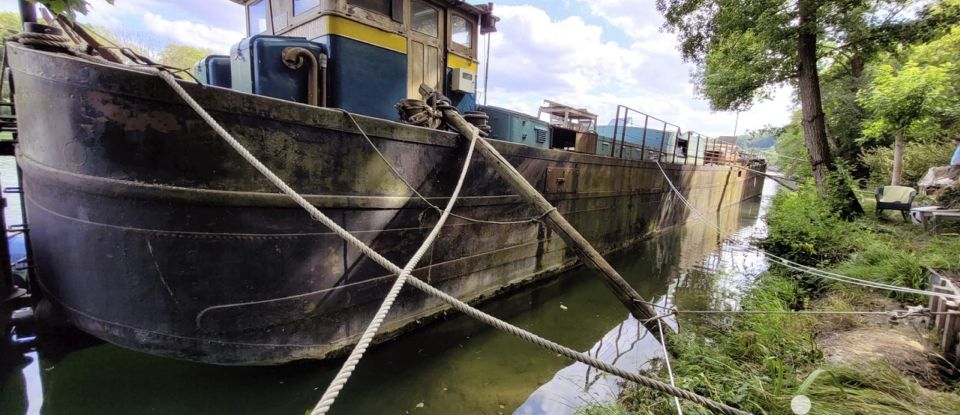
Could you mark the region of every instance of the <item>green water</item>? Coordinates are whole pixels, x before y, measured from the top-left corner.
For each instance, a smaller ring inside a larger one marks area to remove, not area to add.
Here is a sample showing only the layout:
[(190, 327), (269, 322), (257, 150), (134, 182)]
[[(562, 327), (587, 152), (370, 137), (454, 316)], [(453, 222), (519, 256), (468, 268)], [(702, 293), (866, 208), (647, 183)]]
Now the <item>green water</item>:
[[(334, 414), (570, 414), (580, 405), (611, 400), (618, 394), (621, 382), (460, 316), (451, 316), (441, 322), (370, 350), (333, 408)], [(311, 409), (341, 362), (304, 362), (275, 367), (221, 367), (169, 360), (102, 344), (53, 357), (34, 353), (0, 380), (0, 414), (302, 414)], [(646, 299), (690, 309), (714, 308), (733, 300), (767, 264), (747, 247), (750, 238), (762, 236), (766, 229), (759, 219), (775, 187), (768, 185), (764, 197), (718, 213), (715, 219), (726, 229), (723, 235), (700, 223), (690, 223), (629, 250), (610, 256), (611, 262)], [(577, 269), (549, 283), (533, 287), (486, 305), (485, 310), (514, 324), (627, 369), (638, 371), (657, 366), (661, 346), (647, 334), (589, 270)]]

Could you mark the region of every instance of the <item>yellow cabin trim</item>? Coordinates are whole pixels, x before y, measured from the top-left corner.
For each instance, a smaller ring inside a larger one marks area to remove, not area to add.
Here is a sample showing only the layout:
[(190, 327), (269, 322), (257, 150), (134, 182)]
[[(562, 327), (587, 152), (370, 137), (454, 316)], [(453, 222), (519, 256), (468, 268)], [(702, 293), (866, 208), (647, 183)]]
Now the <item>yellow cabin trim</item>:
[(461, 56), (453, 53), (447, 53), (447, 63), (450, 68), (458, 69), (468, 69), (476, 73), (479, 66), (479, 62)]
[(327, 15), (319, 19), (321, 35), (337, 35), (391, 50), (406, 54), (408, 50), (408, 46), (407, 39), (401, 35), (384, 31), (371, 26), (342, 17), (338, 16)]

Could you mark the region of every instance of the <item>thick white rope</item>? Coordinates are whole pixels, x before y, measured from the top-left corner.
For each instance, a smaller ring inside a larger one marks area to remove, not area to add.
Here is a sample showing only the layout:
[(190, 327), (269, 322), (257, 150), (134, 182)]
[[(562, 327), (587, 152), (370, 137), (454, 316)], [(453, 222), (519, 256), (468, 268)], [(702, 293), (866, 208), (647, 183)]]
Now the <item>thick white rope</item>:
[[(875, 281), (864, 280), (800, 264), (768, 252), (757, 247), (750, 247), (758, 252), (788, 268), (804, 273), (815, 276), (840, 282), (872, 288), (933, 297), (939, 297), (954, 300), (960, 300), (960, 296), (944, 293), (898, 286)], [(687, 208), (704, 223), (712, 227), (722, 234), (722, 229), (693, 206), (674, 185), (659, 162), (655, 161), (663, 176), (669, 186)]]
[[(505, 322), (481, 311), (438, 289), (410, 275), (407, 283), (434, 297), (439, 299), (459, 311), (482, 322), (544, 348), (595, 368), (661, 392), (700, 404), (712, 410), (728, 415), (749, 415), (749, 413), (699, 395), (642, 375), (628, 372), (587, 355), (543, 338)], [(394, 264), (335, 223), (307, 201), (265, 166), (215, 120), (181, 87), (170, 73), (159, 69), (159, 76), (226, 142), (271, 182), (309, 213), (311, 217), (330, 229), (342, 238), (389, 271), (399, 275), (403, 273), (403, 269)]]
[[(373, 340), (404, 285), (423, 256), (432, 245), (449, 217), (462, 189), (475, 149), (476, 135), (470, 141), (469, 146), (458, 181), (451, 195), (436, 224), (419, 248), (408, 262), (391, 288), (377, 312), (358, 342), (332, 381), (311, 413), (311, 415), (322, 415), (326, 414), (347, 382)], [(354, 117), (348, 112), (344, 111), (352, 121)]]
[(495, 328), (520, 338), (550, 351), (600, 370), (634, 382), (638, 384), (669, 395), (693, 402), (720, 413), (730, 415), (743, 415), (749, 413), (712, 400), (689, 391), (676, 387), (664, 382), (618, 368), (584, 353), (576, 351), (512, 325), (475, 308), (444, 292), (412, 276), (407, 283), (449, 304), (454, 309)]
[(340, 237), (346, 240), (375, 262), (389, 271), (398, 275), (403, 271), (397, 266), (342, 228), (334, 221), (321, 212), (287, 184), (254, 156), (213, 118), (178, 84), (176, 79), (168, 72), (164, 70), (158, 70), (159, 75), (220, 137), (275, 186), (302, 208), (308, 212), (312, 218), (328, 228)]
[[(439, 212), (441, 208), (434, 204), (419, 192), (381, 151), (365, 132), (359, 124), (349, 112), (343, 111), (350, 119), (355, 127), (368, 144), (391, 171), (395, 177), (399, 179), (414, 195), (431, 208)], [(471, 222), (484, 224), (503, 225), (517, 225), (522, 224), (535, 223), (547, 216), (550, 212), (549, 211), (541, 215), (523, 219), (502, 221), (477, 219), (470, 217), (452, 213), (450, 215), (457, 218)]]
[[(675, 382), (675, 378), (672, 369), (669, 352), (666, 347), (666, 342), (661, 342), (663, 354), (664, 359), (668, 373), (670, 381), (671, 386), (676, 386)], [(674, 400), (678, 415), (683, 415), (682, 408), (678, 397), (674, 396)], [(665, 338), (664, 337), (662, 318), (657, 320), (658, 325), (658, 329), (661, 339)]]
[(165, 71), (159, 71), (161, 77), (176, 90), (179, 95), (232, 147), (238, 152), (270, 181), (310, 213), (312, 217), (325, 225), (343, 238), (352, 241), (354, 246), (398, 276), (364, 333), (312, 412), (313, 415), (322, 415), (328, 411), (371, 343), (413, 270), (435, 240), (449, 216), (462, 189), (475, 148), (476, 137), (471, 140), (457, 184), (438, 221), (421, 245), (403, 269), (397, 270), (395, 265), (391, 263), (336, 224), (303, 198), (264, 165), (227, 132), (180, 87), (172, 75)]

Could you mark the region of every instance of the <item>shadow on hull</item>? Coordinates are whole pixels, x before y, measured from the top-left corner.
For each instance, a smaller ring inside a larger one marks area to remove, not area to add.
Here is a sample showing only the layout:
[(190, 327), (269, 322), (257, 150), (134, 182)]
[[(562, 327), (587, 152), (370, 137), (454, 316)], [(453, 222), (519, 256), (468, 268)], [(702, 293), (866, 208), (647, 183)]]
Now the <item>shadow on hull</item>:
[[(13, 71), (20, 137), (16, 156), (22, 171), (36, 277), (47, 298), (63, 308), (72, 323), (91, 334), (121, 346), (163, 356), (219, 364), (271, 364), (336, 355), (359, 337), (393, 280), (389, 274), (314, 221), (278, 191), (223, 142), (156, 76), (127, 67), (103, 65), (10, 44), (8, 50)], [(187, 83), (183, 86), (258, 158), (328, 215), (393, 262), (405, 263), (435, 223), (439, 215), (411, 194), (355, 130), (348, 117), (336, 111)], [(493, 141), (494, 146), (602, 252), (616, 251), (683, 222), (689, 214), (672, 194), (655, 164)], [(506, 226), (451, 218), (415, 275), (464, 301), (477, 302), (576, 266), (575, 255), (540, 222)], [(465, 153), (454, 134), (358, 116), (361, 126), (419, 192), (441, 206), (452, 189)], [(667, 173), (697, 209), (711, 212), (761, 194), (763, 176), (738, 167), (666, 165)], [(490, 220), (508, 220), (536, 216), (479, 157), (473, 162), (455, 214)], [(405, 290), (385, 323), (382, 339), (397, 335), (446, 309), (437, 301), (411, 289)], [(547, 169), (572, 169), (575, 180), (564, 192), (546, 192)]]

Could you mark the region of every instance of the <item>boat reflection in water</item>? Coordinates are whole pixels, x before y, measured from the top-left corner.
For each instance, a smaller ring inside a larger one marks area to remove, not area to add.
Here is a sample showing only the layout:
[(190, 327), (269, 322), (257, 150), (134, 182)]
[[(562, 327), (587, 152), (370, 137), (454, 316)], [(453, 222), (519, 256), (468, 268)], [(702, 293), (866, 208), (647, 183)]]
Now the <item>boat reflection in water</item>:
[[(766, 223), (758, 218), (766, 212), (777, 185), (771, 181), (766, 184), (763, 197), (759, 200), (747, 201), (737, 208), (726, 209), (710, 219), (721, 225), (722, 233), (700, 221), (690, 220), (677, 235), (667, 235), (654, 243), (659, 264), (669, 264), (666, 255), (679, 259), (675, 265), (665, 270), (660, 267), (649, 271), (663, 276), (664, 271), (674, 276), (665, 294), (655, 300), (659, 306), (677, 305), (678, 309), (699, 310), (732, 308), (756, 276), (767, 269), (766, 258), (751, 248), (751, 241), (766, 236)], [(577, 362), (562, 369), (548, 382), (539, 388), (515, 411), (514, 415), (572, 414), (579, 408), (595, 404), (613, 402), (620, 396), (625, 382), (621, 379)], [(626, 319), (604, 335), (587, 353), (591, 356), (620, 368), (631, 371), (649, 371), (664, 370), (662, 345), (636, 319), (628, 315)], [(673, 317), (664, 319), (664, 330), (676, 330), (677, 322)], [(679, 239), (679, 249), (673, 244)]]
[[(571, 414), (587, 404), (613, 401), (621, 391), (621, 380), (560, 357), (460, 315), (450, 315), (445, 320), (370, 350), (333, 409), (334, 414), (410, 413), (415, 414)], [(0, 414), (47, 414), (159, 413), (168, 414), (294, 414), (312, 407), (339, 367), (339, 361), (297, 363), (272, 367), (221, 367), (159, 358), (105, 344), (54, 357), (44, 355), (0, 383)], [(645, 298), (690, 310), (726, 307), (766, 265), (761, 256), (749, 250), (749, 239), (764, 236), (765, 226), (759, 218), (776, 186), (768, 180), (763, 203), (755, 199), (710, 215), (723, 225), (724, 235), (692, 219), (688, 224), (609, 257), (611, 262)], [(526, 289), (482, 306), (484, 310), (511, 323), (628, 370), (639, 371), (658, 367), (662, 351), (659, 343), (641, 329), (590, 270), (579, 268), (549, 283)]]

